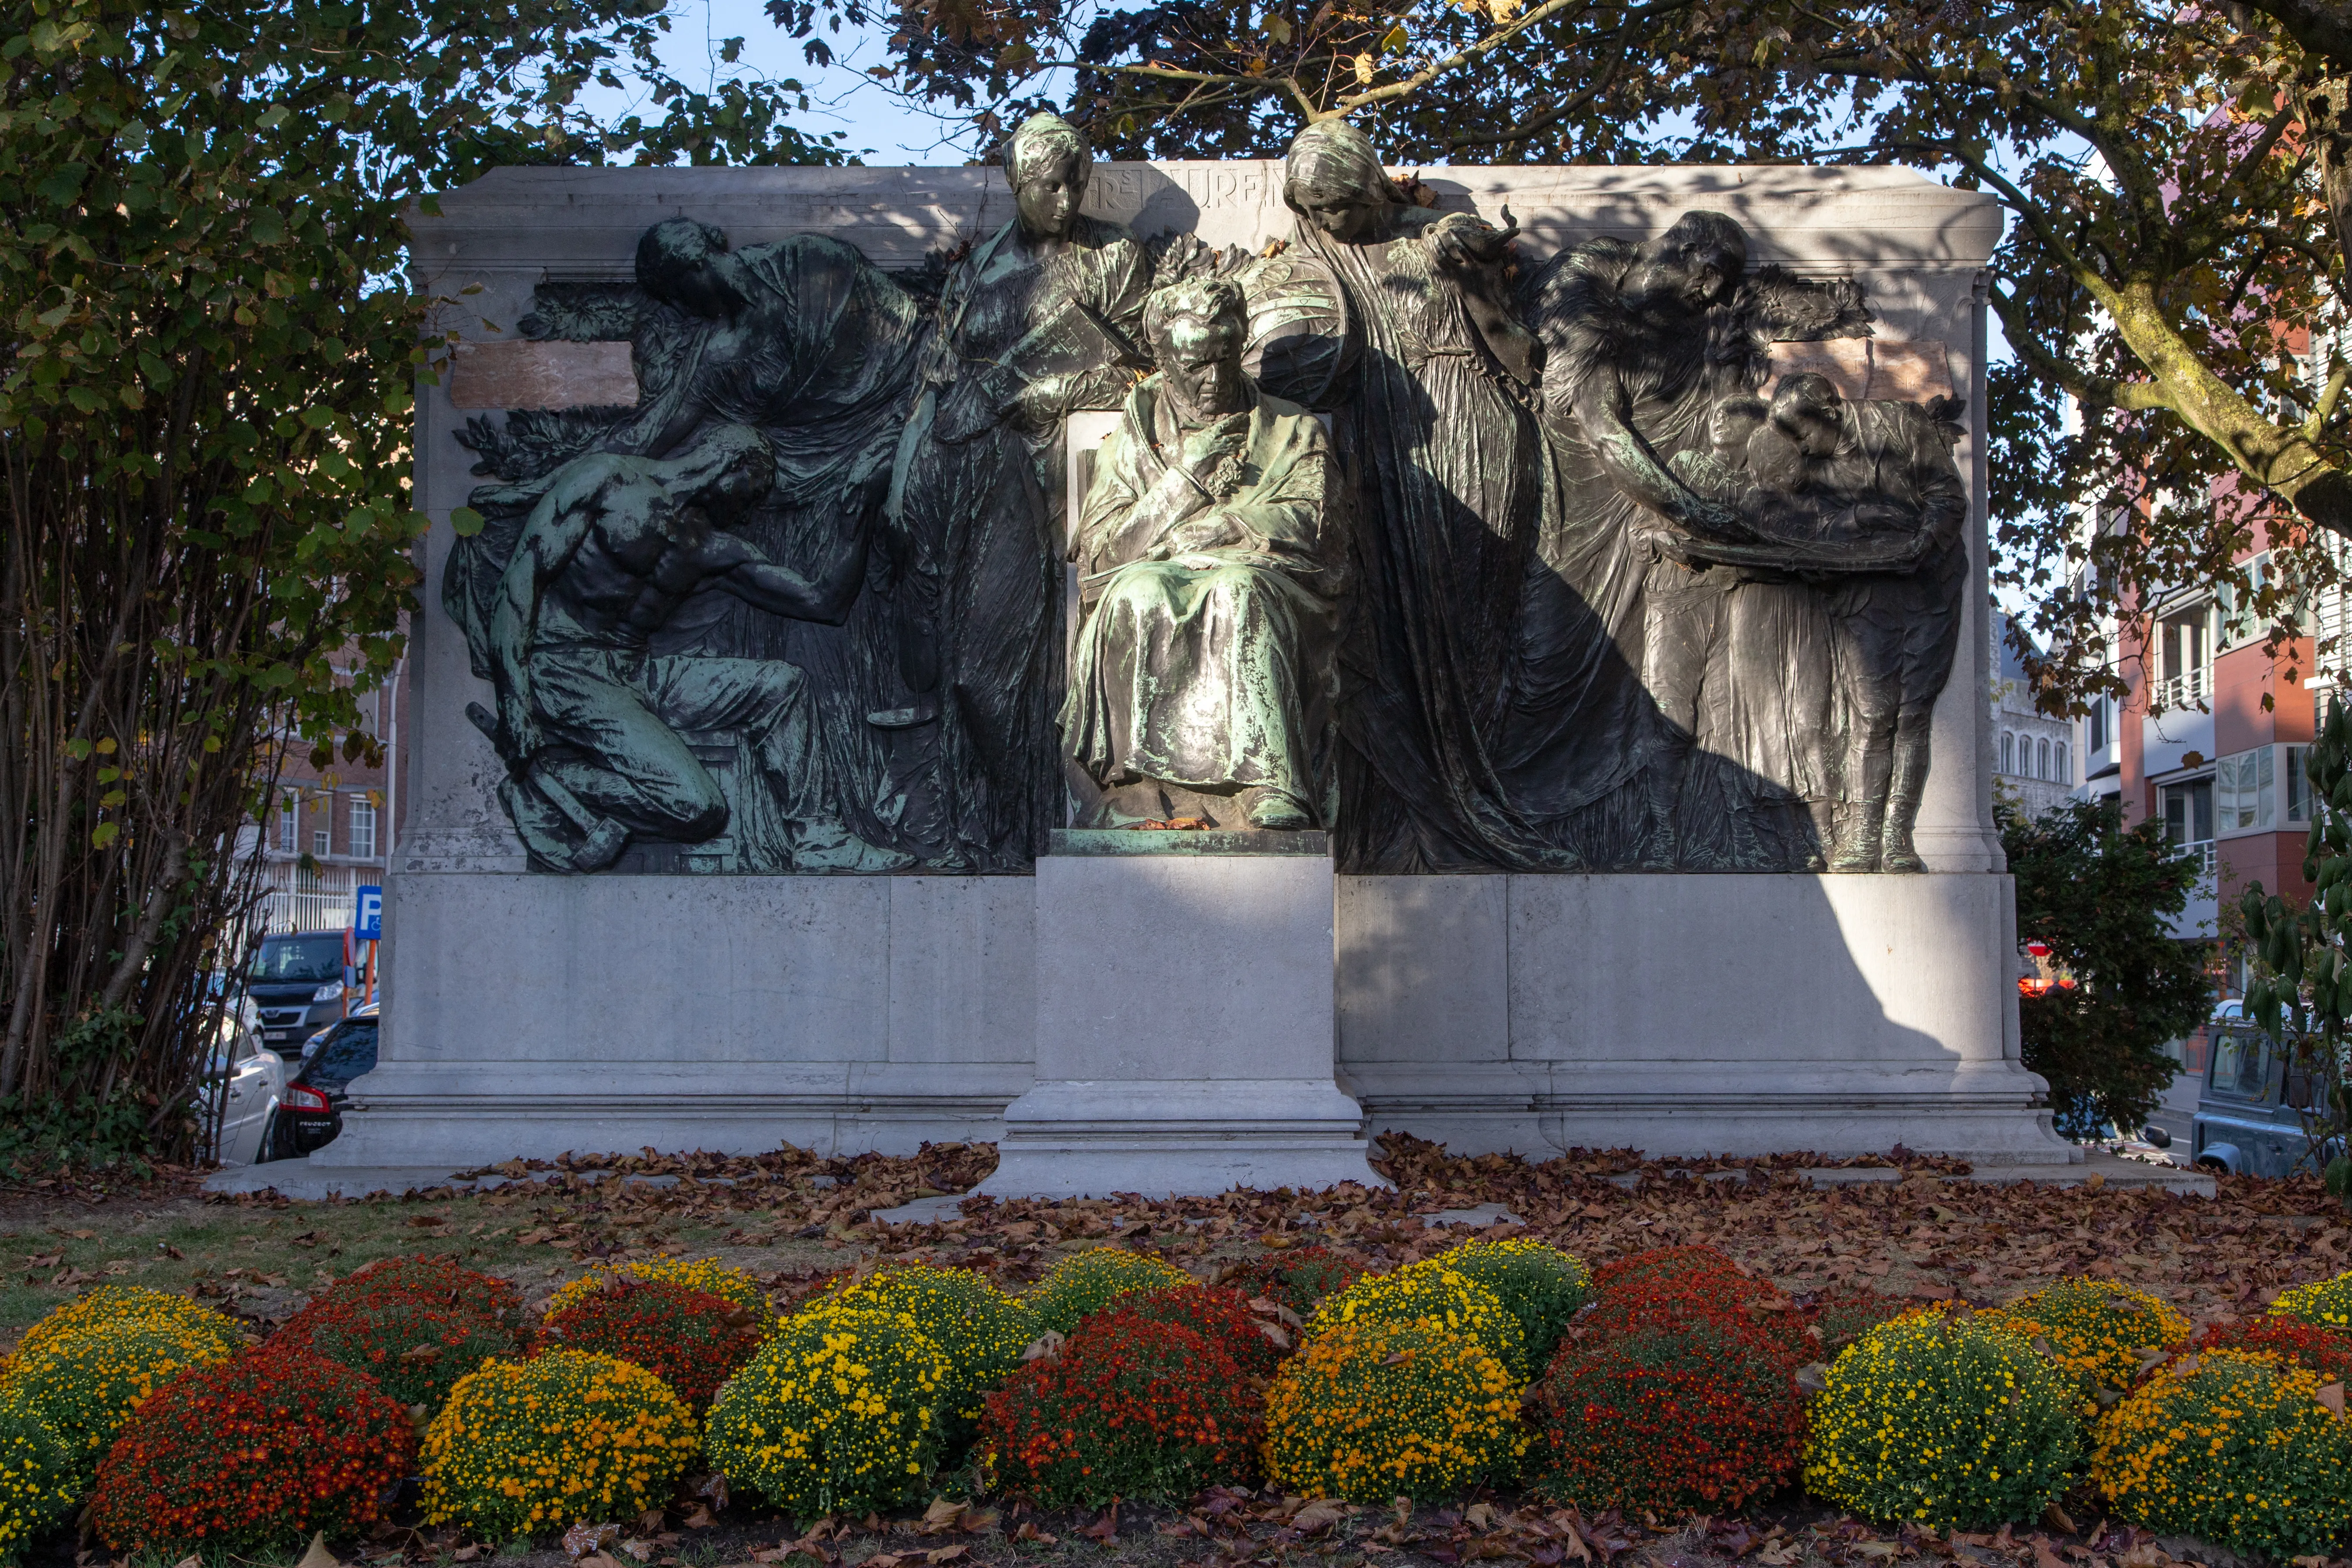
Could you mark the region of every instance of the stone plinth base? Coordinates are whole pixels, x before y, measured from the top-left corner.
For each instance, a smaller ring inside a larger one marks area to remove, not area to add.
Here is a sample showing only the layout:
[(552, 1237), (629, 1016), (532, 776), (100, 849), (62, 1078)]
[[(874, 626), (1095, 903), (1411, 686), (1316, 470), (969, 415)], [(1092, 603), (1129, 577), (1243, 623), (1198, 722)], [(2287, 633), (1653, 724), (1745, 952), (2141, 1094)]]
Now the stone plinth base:
[(1070, 832), (1057, 834), (1035, 877), (1036, 1085), (1005, 1109), (998, 1170), (980, 1190), (1003, 1196), (1211, 1194), (1233, 1188), (1324, 1188), (1346, 1181), (1384, 1185), (1369, 1166), (1361, 1108), (1335, 1084), (1336, 1001), (1332, 981), (1335, 879), (1322, 834)]

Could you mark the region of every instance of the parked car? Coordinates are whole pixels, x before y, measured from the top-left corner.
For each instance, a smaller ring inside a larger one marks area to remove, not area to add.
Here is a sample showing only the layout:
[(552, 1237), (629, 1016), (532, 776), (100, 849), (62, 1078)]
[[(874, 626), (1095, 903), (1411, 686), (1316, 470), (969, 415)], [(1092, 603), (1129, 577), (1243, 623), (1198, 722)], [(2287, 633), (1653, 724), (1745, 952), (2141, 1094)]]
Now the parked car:
[(247, 973), (247, 991), (260, 1008), (262, 1038), (273, 1049), (290, 1056), (318, 1030), (344, 1017), (350, 979), (346, 937), (341, 930), (272, 934), (265, 938)]
[(200, 1112), (219, 1127), (215, 1157), (223, 1165), (250, 1164), (268, 1159), (276, 1152), (273, 1135), (287, 1091), (288, 1070), (281, 1056), (268, 1048), (236, 1014), (224, 1011), (213, 1024), (205, 1076), (198, 1100)]
[(302, 1047), (299, 1063), (290, 1080), (278, 1121), (275, 1145), (282, 1158), (306, 1155), (331, 1142), (338, 1135), (351, 1082), (376, 1067), (380, 1013), (377, 1004), (366, 1004), (354, 1008), (349, 1016), (313, 1036)]
[(2196, 1163), (2231, 1173), (2283, 1177), (2304, 1170), (2317, 1173), (2340, 1149), (2332, 1145), (2315, 1147), (2306, 1129), (2305, 1114), (2319, 1106), (2326, 1088), (2318, 1077), (2288, 1058), (2290, 1054), (2245, 1017), (2242, 1003), (2232, 1000), (2217, 1005), (2209, 1031), (2208, 1066), (2193, 1122), (2192, 1152)]

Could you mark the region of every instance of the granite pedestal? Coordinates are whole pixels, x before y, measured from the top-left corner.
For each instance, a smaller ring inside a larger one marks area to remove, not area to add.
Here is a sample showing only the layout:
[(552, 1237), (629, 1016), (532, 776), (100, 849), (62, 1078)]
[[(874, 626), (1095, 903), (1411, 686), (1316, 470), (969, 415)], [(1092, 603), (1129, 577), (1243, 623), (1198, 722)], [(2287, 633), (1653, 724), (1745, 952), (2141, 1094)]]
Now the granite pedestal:
[[(1036, 867), (1036, 1029), (1034, 1086), (1005, 1108), (999, 1168), (981, 1190), (1002, 1196), (1206, 1194), (1233, 1188), (1324, 1188), (1344, 1181), (1385, 1185), (1369, 1166), (1362, 1107), (1335, 1083), (1337, 1006), (1332, 974), (1336, 883), (1324, 834), (1064, 831)], [(1129, 942), (1098, 941), (1110, 929), (1149, 933)]]

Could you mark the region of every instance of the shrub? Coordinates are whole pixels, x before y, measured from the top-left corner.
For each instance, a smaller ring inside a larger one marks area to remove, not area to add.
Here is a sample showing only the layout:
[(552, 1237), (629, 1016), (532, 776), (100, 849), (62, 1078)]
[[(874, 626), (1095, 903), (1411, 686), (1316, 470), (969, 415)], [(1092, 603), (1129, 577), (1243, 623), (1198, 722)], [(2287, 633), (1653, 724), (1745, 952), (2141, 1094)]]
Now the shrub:
[(132, 1318), (97, 1322), (50, 1340), (17, 1361), (10, 1385), (65, 1444), (77, 1492), (87, 1490), (100, 1460), (132, 1412), (163, 1384), (187, 1370), (225, 1361), (241, 1348), (210, 1328), (158, 1318)]
[(0, 1392), (0, 1563), (14, 1562), (30, 1542), (70, 1513), (77, 1500), (72, 1457), (65, 1442), (48, 1426), (27, 1400), (14, 1392)]
[(316, 1530), (340, 1536), (375, 1521), (383, 1492), (411, 1472), (418, 1446), (409, 1415), (362, 1373), (304, 1350), (272, 1348), (189, 1372), (163, 1388), (131, 1415), (99, 1468), (91, 1518), (98, 1533), (120, 1552), (141, 1549), (173, 1559), (205, 1546), (240, 1554), (299, 1542)]
[(1302, 1318), (1309, 1317), (1324, 1299), (1345, 1289), (1363, 1273), (1362, 1265), (1317, 1244), (1305, 1247), (1272, 1253), (1234, 1266), (1222, 1273), (1219, 1282), (1240, 1292), (1246, 1299), (1269, 1299)]
[(2227, 1352), (2175, 1361), (2115, 1408), (2099, 1426), (2091, 1479), (2123, 1517), (2165, 1533), (2189, 1534), (2270, 1558), (2335, 1554), (2352, 1522), (2352, 1427), (2316, 1401), (2323, 1377), (2264, 1353)]
[(788, 1321), (722, 1391), (711, 1409), (708, 1439), (709, 1458), (735, 1483), (756, 1488), (773, 1506), (803, 1519), (837, 1512), (887, 1511), (923, 1499), (942, 1450), (945, 1406), (953, 1394), (953, 1371), (945, 1354), (908, 1314), (822, 1303)]
[(546, 1318), (542, 1342), (614, 1357), (652, 1372), (699, 1416), (723, 1384), (755, 1353), (763, 1339), (751, 1313), (724, 1299), (670, 1282), (622, 1279)]
[(2092, 1278), (2075, 1276), (2019, 1298), (1988, 1319), (2007, 1319), (2041, 1336), (2051, 1348), (2053, 1358), (2080, 1385), (2084, 1417), (2095, 1417), (2102, 1406), (2098, 1395), (2106, 1390), (2109, 1401), (2137, 1382), (2151, 1352), (2174, 1351), (2187, 1342), (2192, 1327), (2184, 1314), (2147, 1291)]
[(105, 1285), (48, 1312), (26, 1330), (16, 1346), (12, 1363), (18, 1363), (45, 1344), (86, 1327), (128, 1321), (158, 1321), (177, 1323), (217, 1339), (231, 1352), (245, 1343), (242, 1328), (221, 1313), (181, 1295), (134, 1286)]
[(1037, 1335), (1027, 1311), (977, 1272), (918, 1264), (889, 1268), (845, 1284), (823, 1299), (826, 1303), (907, 1315), (948, 1359), (950, 1394), (941, 1428), (949, 1459), (970, 1442), (980, 1420), (982, 1398), (1021, 1365), (1021, 1352)]
[(1085, 1320), (1077, 1338), (1083, 1341), (1095, 1333), (1097, 1324), (1117, 1317), (1179, 1326), (1199, 1335), (1230, 1358), (1244, 1375), (1260, 1379), (1270, 1377), (1287, 1352), (1266, 1331), (1271, 1327), (1290, 1341), (1289, 1331), (1252, 1311), (1245, 1298), (1229, 1288), (1190, 1285), (1178, 1289), (1136, 1295)]
[(519, 1357), (523, 1343), (492, 1315), (431, 1298), (385, 1289), (354, 1300), (325, 1297), (299, 1311), (272, 1337), (271, 1345), (310, 1352), (370, 1376), (385, 1394), (404, 1406), (423, 1405), (427, 1414), (440, 1409), (460, 1380), (494, 1357)]
[(1268, 1394), (1265, 1467), (1269, 1479), (1291, 1493), (1379, 1504), (1402, 1495), (1419, 1500), (1443, 1500), (1481, 1482), (1511, 1477), (1528, 1446), (1516, 1384), (1503, 1363), (1475, 1338), (1454, 1334), (1433, 1323), (1370, 1318), (1334, 1324), (1286, 1363)]
[(1864, 1287), (1833, 1286), (1812, 1297), (1803, 1309), (1809, 1328), (1819, 1331), (1813, 1336), (1818, 1347), (1814, 1359), (1829, 1361), (1871, 1329), (1913, 1310), (1915, 1304), (1902, 1299), (1885, 1296)]
[(1977, 1530), (2038, 1519), (2069, 1487), (2083, 1449), (2074, 1387), (2068, 1376), (2037, 1353), (2016, 1329), (1936, 1312), (1916, 1312), (1871, 1329), (1838, 1357), (1810, 1412), (1811, 1429), (1803, 1458), (1803, 1484), (1817, 1497), (1874, 1521)]
[(564, 1310), (618, 1279), (634, 1279), (678, 1285), (725, 1300), (752, 1314), (754, 1325), (764, 1339), (776, 1332), (781, 1321), (761, 1284), (746, 1271), (723, 1265), (716, 1258), (695, 1260), (658, 1258), (646, 1260), (598, 1266), (588, 1274), (560, 1288), (546, 1304), (548, 1316)]
[[(367, 1310), (384, 1301), (418, 1301), (449, 1310), (461, 1310), (493, 1324), (517, 1344), (528, 1343), (531, 1323), (519, 1289), (507, 1280), (468, 1268), (449, 1258), (419, 1255), (379, 1260), (362, 1268), (314, 1296), (305, 1311), (329, 1303)], [(300, 1321), (304, 1313), (298, 1312), (288, 1326)]]
[(1448, 1268), (1492, 1291), (1518, 1322), (1525, 1340), (1524, 1362), (1517, 1370), (1522, 1377), (1531, 1376), (1548, 1364), (1570, 1321), (1591, 1297), (1591, 1274), (1580, 1258), (1528, 1238), (1497, 1241), (1473, 1240), (1457, 1245), (1434, 1258), (1411, 1267), (1419, 1269)]
[(549, 1527), (594, 1521), (629, 1521), (666, 1500), (699, 1448), (696, 1423), (683, 1403), (652, 1373), (609, 1356), (560, 1348), (522, 1362), (491, 1361), (460, 1380), (425, 1435), (422, 1454), (426, 1522), (458, 1524), (481, 1540), (503, 1542)]
[(2287, 1363), (2320, 1373), (2323, 1383), (2352, 1381), (2352, 1336), (2291, 1319), (2268, 1316), (2210, 1325), (2199, 1336), (2194, 1347), (2197, 1352), (2227, 1351), (2271, 1353)]
[(1604, 1298), (1614, 1289), (1717, 1281), (1736, 1292), (1745, 1285), (1774, 1289), (1747, 1274), (1735, 1260), (1717, 1249), (1702, 1246), (1683, 1246), (1643, 1250), (1606, 1263), (1592, 1277), (1593, 1290)]
[(1361, 1279), (1340, 1294), (1328, 1299), (1306, 1325), (1306, 1337), (1311, 1342), (1346, 1324), (1364, 1322), (1421, 1322), (1443, 1332), (1472, 1338), (1487, 1350), (1515, 1379), (1522, 1380), (1527, 1359), (1525, 1338), (1518, 1322), (1492, 1291), (1448, 1268), (1419, 1268)]
[(1024, 1301), (1037, 1330), (1071, 1334), (1085, 1317), (1107, 1307), (1120, 1297), (1138, 1292), (1171, 1289), (1195, 1283), (1184, 1270), (1156, 1257), (1122, 1249), (1097, 1247), (1062, 1258), (1029, 1293)]
[(2317, 1327), (2352, 1332), (2352, 1270), (2331, 1279), (2294, 1287), (2282, 1293), (2270, 1309), (2271, 1315), (2295, 1320)]
[(1673, 1513), (1721, 1511), (1785, 1485), (1796, 1470), (1804, 1427), (1804, 1406), (1793, 1374), (1812, 1346), (1790, 1313), (1757, 1314), (1697, 1300), (1668, 1282), (1615, 1291), (1608, 1322), (1585, 1329), (1561, 1347), (1538, 1391), (1543, 1438), (1537, 1489), (1563, 1504)]
[(1213, 1338), (1150, 1312), (1186, 1291), (1139, 1296), (1136, 1305), (1094, 1313), (1055, 1355), (1028, 1363), (986, 1401), (982, 1440), (998, 1483), (1050, 1507), (1102, 1506), (1121, 1498), (1181, 1504), (1212, 1484), (1253, 1485), (1254, 1455), (1265, 1431), (1258, 1389)]

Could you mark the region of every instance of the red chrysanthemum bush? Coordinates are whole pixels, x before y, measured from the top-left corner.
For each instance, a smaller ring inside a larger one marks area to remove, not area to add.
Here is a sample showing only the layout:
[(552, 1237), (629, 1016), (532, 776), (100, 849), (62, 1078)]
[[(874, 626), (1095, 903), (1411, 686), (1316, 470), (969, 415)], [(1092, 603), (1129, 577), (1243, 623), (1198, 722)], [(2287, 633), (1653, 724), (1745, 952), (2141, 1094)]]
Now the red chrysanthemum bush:
[(2271, 1353), (2279, 1357), (2284, 1363), (2319, 1373), (2324, 1383), (2352, 1383), (2352, 1334), (2281, 1317), (2259, 1317), (2213, 1324), (2201, 1332), (2191, 1349), (2200, 1355), (2215, 1351)]
[[(1251, 1310), (1245, 1298), (1229, 1288), (1192, 1286), (1130, 1298), (1116, 1310), (1139, 1321), (1175, 1325), (1193, 1331), (1230, 1355), (1244, 1373), (1257, 1377), (1270, 1377), (1296, 1341), (1296, 1331)], [(1082, 1321), (1080, 1332), (1084, 1336), (1089, 1325), (1107, 1314), (1097, 1314)], [(1267, 1331), (1270, 1327), (1282, 1336), (1280, 1341)]]
[(1177, 1322), (1155, 1321), (1129, 1307), (1091, 1313), (1055, 1354), (1027, 1363), (986, 1400), (980, 1445), (1000, 1485), (1051, 1507), (1099, 1506), (1117, 1499), (1180, 1502), (1215, 1484), (1251, 1485), (1264, 1430), (1263, 1384), (1244, 1372), (1215, 1341)]
[(1697, 1245), (1645, 1249), (1617, 1259), (1596, 1269), (1591, 1283), (1596, 1299), (1605, 1307), (1612, 1294), (1634, 1289), (1654, 1290), (1670, 1289), (1716, 1296), (1727, 1303), (1751, 1299), (1769, 1300), (1781, 1296), (1772, 1284), (1746, 1274), (1736, 1261), (1715, 1248)]
[(1645, 1284), (1620, 1284), (1570, 1331), (1537, 1389), (1535, 1404), (1543, 1440), (1531, 1461), (1536, 1489), (1553, 1500), (1577, 1506), (1671, 1513), (1723, 1510), (1780, 1488), (1795, 1474), (1804, 1434), (1804, 1405), (1793, 1375), (1815, 1346), (1788, 1302), (1741, 1291), (1712, 1295), (1690, 1277), (1668, 1273)]
[(528, 1343), (532, 1321), (519, 1289), (508, 1281), (467, 1268), (448, 1258), (420, 1255), (385, 1259), (364, 1267), (312, 1299), (312, 1306), (330, 1301), (362, 1307), (386, 1300), (415, 1300), (476, 1316), (505, 1331), (519, 1343)]
[(458, 1381), (490, 1359), (520, 1355), (523, 1342), (490, 1317), (434, 1300), (386, 1292), (359, 1300), (319, 1299), (289, 1320), (269, 1342), (275, 1347), (305, 1350), (372, 1377), (384, 1394), (404, 1406), (424, 1405), (428, 1414), (438, 1410)]
[(171, 1559), (205, 1547), (244, 1553), (298, 1543), (315, 1531), (342, 1535), (375, 1521), (383, 1491), (413, 1470), (418, 1442), (410, 1416), (360, 1373), (304, 1351), (271, 1347), (185, 1373), (163, 1386), (131, 1416), (99, 1468), (90, 1520), (100, 1535), (118, 1552), (146, 1551)]
[(1219, 1282), (1248, 1298), (1270, 1300), (1305, 1319), (1327, 1298), (1346, 1290), (1365, 1270), (1360, 1263), (1317, 1244), (1248, 1259), (1223, 1271)]
[(613, 1276), (603, 1288), (548, 1316), (542, 1331), (546, 1345), (603, 1353), (653, 1372), (700, 1418), (719, 1389), (764, 1343), (763, 1325), (752, 1312), (722, 1298), (671, 1282)]

